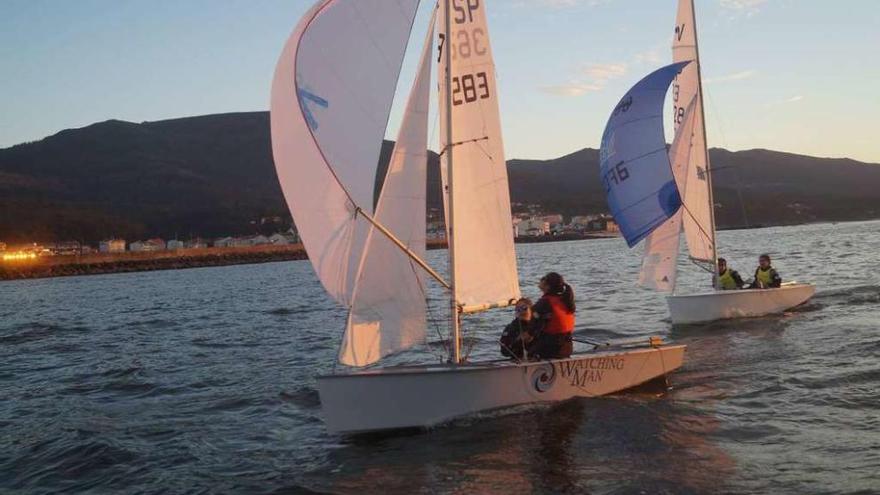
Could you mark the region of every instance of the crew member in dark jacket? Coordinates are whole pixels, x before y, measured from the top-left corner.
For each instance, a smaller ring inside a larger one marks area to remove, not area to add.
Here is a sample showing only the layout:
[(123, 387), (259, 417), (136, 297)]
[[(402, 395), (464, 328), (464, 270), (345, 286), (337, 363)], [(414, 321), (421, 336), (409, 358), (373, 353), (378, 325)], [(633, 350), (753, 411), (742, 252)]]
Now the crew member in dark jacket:
[(738, 272), (728, 267), (726, 260), (723, 258), (718, 258), (718, 274), (716, 275), (715, 286), (723, 290), (729, 290), (742, 289), (744, 285), (744, 282)]
[(568, 358), (573, 352), (572, 336), (575, 324), (575, 307), (574, 292), (570, 285), (566, 283), (560, 274), (552, 272), (544, 276), (538, 286), (544, 294), (531, 309), (539, 323), (539, 330), (528, 350), (529, 356), (538, 359)]
[(532, 341), (537, 321), (533, 316), (531, 299), (526, 298), (522, 298), (515, 303), (515, 319), (504, 328), (499, 342), (502, 355), (506, 357), (521, 359), (526, 356), (526, 350)]
[(781, 277), (771, 265), (770, 255), (764, 254), (759, 257), (759, 266), (756, 270), (754, 280), (749, 288), (756, 289), (778, 288), (781, 287), (782, 281)]

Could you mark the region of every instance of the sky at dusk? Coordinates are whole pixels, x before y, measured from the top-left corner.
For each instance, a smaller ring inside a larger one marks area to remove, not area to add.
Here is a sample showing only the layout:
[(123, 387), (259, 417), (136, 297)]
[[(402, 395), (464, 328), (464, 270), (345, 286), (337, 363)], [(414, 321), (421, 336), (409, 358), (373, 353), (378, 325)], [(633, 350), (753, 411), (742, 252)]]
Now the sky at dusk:
[[(140, 122), (195, 115), (267, 109), (272, 75), (283, 44), (312, 0), (1, 0), (0, 7), (0, 147), (41, 138), (60, 130), (110, 119)], [(877, 87), (880, 76), (880, 2), (873, 0), (696, 0), (710, 145), (734, 150), (764, 148), (820, 156), (845, 157), (880, 163), (880, 139), (876, 137), (880, 100)], [(484, 0), (490, 13), (491, 36), (496, 59), (507, 158), (553, 158), (587, 147), (597, 147), (609, 112), (628, 88), (648, 72), (670, 62), (676, 0)], [(423, 40), (431, 4), (423, 1), (412, 40)], [(407, 74), (414, 72), (414, 57), (408, 54), (398, 100), (405, 101)], [(420, 43), (413, 43), (409, 52), (418, 53)]]

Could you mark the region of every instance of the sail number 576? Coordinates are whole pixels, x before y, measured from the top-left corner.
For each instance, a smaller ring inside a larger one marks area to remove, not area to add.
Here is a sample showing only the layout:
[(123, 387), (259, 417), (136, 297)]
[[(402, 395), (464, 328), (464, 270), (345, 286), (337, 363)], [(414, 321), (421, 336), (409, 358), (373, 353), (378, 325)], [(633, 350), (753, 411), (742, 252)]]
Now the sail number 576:
[(623, 161), (622, 161), (610, 168), (605, 173), (603, 179), (606, 192), (610, 192), (612, 187), (612, 182), (616, 185), (626, 180), (631, 176)]

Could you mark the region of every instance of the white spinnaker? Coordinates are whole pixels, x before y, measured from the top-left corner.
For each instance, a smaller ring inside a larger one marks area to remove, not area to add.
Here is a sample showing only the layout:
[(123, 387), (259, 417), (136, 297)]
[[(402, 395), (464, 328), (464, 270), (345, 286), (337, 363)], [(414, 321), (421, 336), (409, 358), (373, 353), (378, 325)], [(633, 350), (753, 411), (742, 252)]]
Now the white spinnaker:
[[(420, 269), (408, 256), (385, 236), (374, 229), (369, 234), (360, 275), (357, 280), (347, 326), (339, 356), (339, 362), (352, 366), (363, 366), (371, 364), (389, 354), (408, 348), (425, 340), (426, 320), (426, 303)], [(389, 230), (415, 254), (424, 260), (426, 241), (426, 197), (428, 120), (431, 91), (433, 28), (432, 22), (422, 53), (418, 72), (412, 88), (375, 212), (374, 218)]]
[(376, 169), (398, 76), (418, 4), (418, 0), (322, 0), (305, 15), (287, 42), (276, 68), (271, 96), (271, 129), (273, 152), (277, 173), (288, 205), (318, 277), (329, 294), (341, 304), (349, 305), (369, 225), (356, 211), (358, 207), (371, 213)]
[(693, 259), (714, 263), (715, 242), (714, 221), (714, 212), (709, 189), (710, 183), (708, 167), (703, 105), (700, 89), (700, 75), (694, 10), (692, 0), (679, 0), (678, 10), (673, 42), (673, 62), (690, 60), (694, 61), (683, 69), (673, 84), (673, 116), (677, 133), (684, 119), (687, 105), (696, 97), (695, 119), (693, 137), (692, 151), (688, 171), (688, 185), (686, 193), (682, 195), (683, 211), (683, 226), (690, 255)]
[[(680, 246), (680, 235), (682, 228), (682, 216), (687, 214), (684, 208), (680, 208), (678, 212), (656, 229), (646, 238), (639, 284), (646, 287), (665, 292), (671, 292), (675, 290), (677, 275), (677, 263)], [(669, 158), (678, 189), (683, 197), (686, 193), (688, 177), (687, 173), (691, 154), (695, 151), (692, 145), (694, 132), (696, 98), (693, 98), (687, 108), (684, 119), (669, 150)]]
[[(445, 31), (445, 2), (440, 2), (441, 6), (437, 19), (441, 42), (440, 66), (438, 72), (440, 82), (441, 146), (441, 167), (445, 194), (444, 200), (448, 211), (447, 164), (446, 150), (451, 149), (453, 158), (453, 205), (454, 279), (457, 302), (466, 308), (508, 303), (520, 296), (514, 246), (508, 181), (500, 123), (494, 63), (489, 38), (484, 0), (479, 2), (452, 2), (451, 22), (451, 36), (447, 37)], [(451, 115), (447, 115), (446, 61), (445, 52), (451, 49), (452, 103)], [(447, 139), (447, 124), (452, 121), (451, 144)]]

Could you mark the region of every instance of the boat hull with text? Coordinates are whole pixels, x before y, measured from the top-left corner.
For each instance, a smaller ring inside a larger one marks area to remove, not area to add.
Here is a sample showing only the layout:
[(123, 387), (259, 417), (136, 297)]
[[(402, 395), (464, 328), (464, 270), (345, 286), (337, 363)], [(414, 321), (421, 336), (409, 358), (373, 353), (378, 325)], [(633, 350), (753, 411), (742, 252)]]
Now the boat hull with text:
[(686, 345), (596, 351), (578, 354), (566, 359), (530, 362), (496, 361), (472, 364), (393, 367), (367, 371), (318, 377), (317, 382), (325, 421), (329, 432), (349, 434), (417, 427), (429, 427), (475, 413), (524, 404), (560, 401), (576, 397), (596, 397), (632, 388), (663, 376), (681, 367)]
[(779, 288), (771, 289), (752, 289), (710, 292), (697, 294), (667, 296), (667, 301), (671, 318), (673, 324), (689, 324), (709, 322), (717, 320), (750, 317), (756, 317), (781, 313), (806, 302), (815, 294), (815, 286), (810, 284), (788, 283)]

